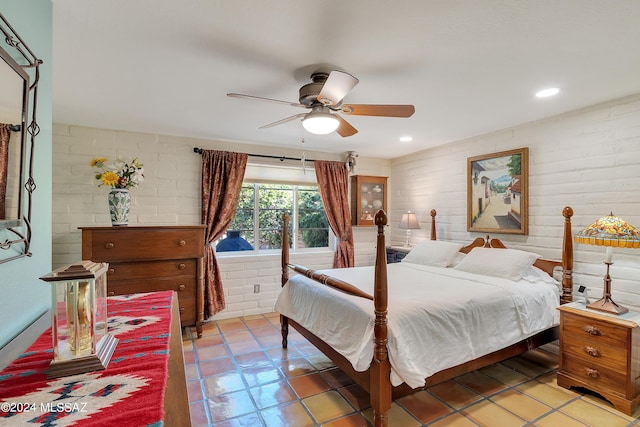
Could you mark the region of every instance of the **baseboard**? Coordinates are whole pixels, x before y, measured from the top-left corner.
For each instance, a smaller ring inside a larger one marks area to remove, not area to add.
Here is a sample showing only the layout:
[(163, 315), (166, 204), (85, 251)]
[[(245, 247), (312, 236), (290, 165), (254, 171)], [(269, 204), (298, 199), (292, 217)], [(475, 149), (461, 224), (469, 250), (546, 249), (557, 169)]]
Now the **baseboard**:
[(43, 314), (3, 347), (0, 350), (0, 370), (4, 369), (7, 366), (28, 348), (45, 330), (51, 326), (51, 311), (47, 311)]

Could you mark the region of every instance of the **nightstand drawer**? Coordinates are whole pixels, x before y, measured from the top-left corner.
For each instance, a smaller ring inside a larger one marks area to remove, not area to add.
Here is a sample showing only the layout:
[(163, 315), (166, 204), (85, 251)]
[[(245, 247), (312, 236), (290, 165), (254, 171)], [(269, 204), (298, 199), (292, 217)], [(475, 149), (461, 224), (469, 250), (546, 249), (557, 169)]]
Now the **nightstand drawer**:
[(563, 334), (591, 340), (595, 344), (605, 344), (624, 348), (626, 352), (628, 336), (628, 328), (621, 327), (616, 325), (595, 319), (576, 315), (569, 313), (563, 313), (561, 325)]
[(596, 362), (590, 363), (581, 358), (579, 358), (567, 353), (563, 353), (563, 366), (562, 371), (575, 377), (579, 380), (584, 383), (587, 388), (600, 391), (604, 388), (624, 394), (625, 386), (627, 380), (625, 371), (619, 371), (610, 369)]
[(615, 370), (626, 372), (627, 364), (627, 350), (626, 346), (620, 347), (616, 347), (607, 345), (592, 339), (584, 339), (569, 335), (563, 335), (563, 341), (562, 345), (563, 357), (569, 356), (576, 357), (582, 360), (586, 363), (597, 364)]

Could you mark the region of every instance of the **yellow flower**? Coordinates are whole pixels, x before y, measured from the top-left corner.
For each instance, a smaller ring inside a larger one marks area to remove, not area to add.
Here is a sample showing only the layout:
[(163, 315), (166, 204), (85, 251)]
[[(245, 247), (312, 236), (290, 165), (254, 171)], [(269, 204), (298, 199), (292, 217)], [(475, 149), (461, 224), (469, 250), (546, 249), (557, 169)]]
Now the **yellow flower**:
[(107, 158), (94, 158), (96, 159), (92, 159), (90, 165), (91, 167), (95, 167), (96, 166), (101, 167), (103, 163), (107, 161)]
[(101, 179), (102, 183), (107, 186), (112, 187), (116, 186), (119, 182), (119, 178), (117, 174), (111, 171), (106, 171), (106, 172), (102, 174)]

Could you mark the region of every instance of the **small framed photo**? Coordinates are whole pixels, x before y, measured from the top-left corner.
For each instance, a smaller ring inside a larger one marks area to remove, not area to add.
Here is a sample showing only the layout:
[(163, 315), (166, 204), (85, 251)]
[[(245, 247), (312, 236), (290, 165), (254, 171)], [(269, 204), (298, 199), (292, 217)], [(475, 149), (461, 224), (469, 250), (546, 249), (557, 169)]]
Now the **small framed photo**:
[(467, 158), (467, 230), (471, 232), (504, 233), (528, 235), (528, 147)]

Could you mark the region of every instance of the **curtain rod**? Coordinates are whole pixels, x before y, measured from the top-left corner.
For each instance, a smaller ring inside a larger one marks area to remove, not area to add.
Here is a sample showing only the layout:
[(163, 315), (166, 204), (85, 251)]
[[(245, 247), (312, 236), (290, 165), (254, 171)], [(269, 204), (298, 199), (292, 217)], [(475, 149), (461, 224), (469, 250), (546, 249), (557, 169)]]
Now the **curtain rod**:
[[(304, 158), (306, 159), (290, 157), (282, 156), (263, 155), (259, 154), (248, 154), (248, 156), (264, 158), (277, 159), (281, 161), (288, 160), (303, 161), (301, 160), (312, 162), (316, 160)], [(194, 153), (201, 154), (202, 154), (203, 150), (202, 148), (194, 147), (193, 149)]]

